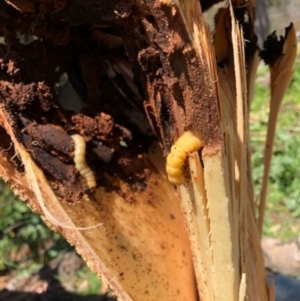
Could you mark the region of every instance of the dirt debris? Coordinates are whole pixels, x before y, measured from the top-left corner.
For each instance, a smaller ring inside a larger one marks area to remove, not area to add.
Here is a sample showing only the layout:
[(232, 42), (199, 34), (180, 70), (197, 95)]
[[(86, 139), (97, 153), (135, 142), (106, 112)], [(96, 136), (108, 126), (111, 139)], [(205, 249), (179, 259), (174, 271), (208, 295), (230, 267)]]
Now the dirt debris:
[[(212, 141), (219, 143), (219, 119), (217, 101), (213, 96), (213, 89), (205, 91), (199, 88), (199, 64), (185, 28), (182, 17), (177, 9), (164, 5), (159, 9), (152, 3), (137, 1), (93, 1), (84, 5), (79, 1), (69, 3), (65, 1), (40, 0), (22, 2), (14, 0), (7, 4), (0, 4), (0, 15), (4, 18), (0, 22), (0, 33), (4, 35), (5, 45), (0, 45), (0, 91), (6, 111), (15, 119), (15, 132), (42, 169), (47, 173), (60, 195), (80, 195), (87, 193), (82, 180), (75, 171), (75, 176), (69, 176), (74, 170), (72, 159), (73, 144), (68, 137), (76, 133), (84, 137), (87, 148), (86, 155), (87, 163), (95, 174), (99, 186), (111, 187), (104, 175), (116, 176), (140, 190), (151, 169), (146, 155), (153, 140), (158, 140), (166, 155), (174, 138), (195, 123), (197, 131), (202, 133), (205, 144), (213, 150)], [(58, 104), (55, 88), (62, 74), (66, 74), (71, 84), (85, 105), (79, 114), (65, 110)], [(151, 125), (153, 133), (143, 133), (144, 124)], [(142, 117), (138, 124), (131, 119), (137, 112)], [(25, 44), (26, 36), (35, 37), (31, 43)], [(192, 70), (187, 78), (183, 77), (183, 70)], [(169, 31), (169, 22), (174, 22), (174, 32)], [(71, 194), (63, 191), (75, 190)], [(61, 134), (63, 138), (55, 139)], [(52, 163), (45, 163), (45, 159)], [(58, 167), (51, 167), (54, 163)]]
[[(5, 111), (14, 121), (14, 130), (19, 140), (23, 144), (37, 164), (43, 169), (52, 188), (60, 198), (72, 202), (90, 192), (74, 167), (73, 158), (74, 146), (70, 136), (76, 133), (83, 136), (87, 144), (86, 161), (96, 175), (98, 184), (106, 186), (107, 179), (102, 174), (118, 175), (130, 185), (134, 184), (136, 189), (140, 189), (144, 186), (135, 182), (144, 180), (149, 173), (148, 162), (137, 157), (141, 153), (146, 152), (153, 140), (152, 136), (142, 134), (139, 126), (123, 115), (125, 107), (127, 112), (134, 111), (143, 112), (140, 82), (119, 87), (123, 76), (127, 76), (127, 82), (135, 80), (124, 61), (124, 47), (121, 37), (116, 36), (113, 28), (106, 30), (87, 23), (79, 25), (57, 17), (64, 9), (69, 10), (64, 1), (57, 3), (50, 1), (44, 3), (11, 1), (6, 5), (1, 5), (0, 14), (7, 19), (0, 23), (0, 32), (4, 35), (5, 43), (0, 45), (0, 93)], [(78, 115), (62, 108), (57, 101), (57, 94), (54, 88), (63, 72), (67, 74), (70, 82), (85, 104), (84, 108)], [(4, 153), (10, 145), (9, 139), (3, 139), (0, 148)], [(112, 67), (119, 71), (110, 79), (106, 71)], [(26, 35), (36, 37), (30, 44), (23, 43), (26, 39)], [(13, 149), (5, 153), (8, 159), (13, 158)], [(7, 27), (7, 20), (11, 20), (11, 27)], [(22, 33), (21, 38), (17, 34), (19, 29)], [(22, 166), (22, 162), (16, 162), (17, 166)], [(122, 68), (118, 69), (118, 60)], [(109, 55), (105, 48), (110, 48)]]

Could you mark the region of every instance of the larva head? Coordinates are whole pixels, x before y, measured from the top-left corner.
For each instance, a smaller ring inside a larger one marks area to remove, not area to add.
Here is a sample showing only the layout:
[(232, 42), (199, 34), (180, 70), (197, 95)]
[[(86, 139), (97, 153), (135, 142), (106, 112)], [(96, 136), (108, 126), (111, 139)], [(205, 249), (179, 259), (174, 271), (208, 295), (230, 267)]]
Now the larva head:
[(191, 153), (195, 151), (197, 151), (202, 147), (203, 143), (201, 139), (193, 132), (191, 131), (187, 131), (180, 137), (176, 143), (177, 146), (181, 148), (187, 153), (185, 154)]
[(86, 149), (86, 145), (85, 140), (82, 136), (78, 134), (75, 134), (71, 136), (71, 137), (74, 143), (74, 156), (78, 156), (82, 155), (85, 156)]

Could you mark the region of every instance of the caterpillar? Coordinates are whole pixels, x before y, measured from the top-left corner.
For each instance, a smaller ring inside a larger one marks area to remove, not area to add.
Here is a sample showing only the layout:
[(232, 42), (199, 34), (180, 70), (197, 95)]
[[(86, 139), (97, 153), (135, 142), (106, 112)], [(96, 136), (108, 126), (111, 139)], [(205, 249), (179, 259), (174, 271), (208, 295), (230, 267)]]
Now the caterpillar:
[(166, 167), (166, 171), (170, 182), (175, 185), (179, 185), (184, 183), (185, 179), (183, 169), (184, 164), (187, 157), (190, 153), (197, 151), (203, 146), (203, 142), (194, 132), (190, 131), (185, 131), (179, 138), (176, 142), (171, 148), (171, 152), (168, 154), (166, 162), (167, 162)]
[(72, 139), (74, 143), (74, 156), (73, 160), (75, 164), (76, 169), (78, 170), (81, 176), (85, 179), (86, 183), (89, 188), (95, 188), (97, 184), (96, 185), (96, 181), (95, 176), (93, 172), (87, 164), (85, 158), (86, 148), (86, 144), (84, 139), (81, 135), (77, 134), (71, 136)]

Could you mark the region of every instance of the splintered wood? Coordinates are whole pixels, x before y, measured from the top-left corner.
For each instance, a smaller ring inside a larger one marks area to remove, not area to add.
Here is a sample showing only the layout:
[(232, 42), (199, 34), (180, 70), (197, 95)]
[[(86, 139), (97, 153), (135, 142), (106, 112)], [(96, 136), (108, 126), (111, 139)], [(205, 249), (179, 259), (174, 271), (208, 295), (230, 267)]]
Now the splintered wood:
[[(1, 27), (6, 44), (0, 44), (0, 125), (0, 174), (23, 200), (36, 212), (42, 216), (47, 224), (73, 244), (94, 272), (106, 282), (121, 301), (175, 301), (274, 301), (274, 288), (267, 286), (260, 242), (266, 195), (266, 181), (268, 177), (276, 119), (283, 95), (291, 79), (296, 52), (295, 29), (290, 25), (280, 51), (271, 63), (271, 109), (265, 156), (265, 171), (258, 222), (256, 216), (252, 179), (249, 126), (249, 112), (259, 58), (254, 31), (254, 1), (231, 1), (217, 11), (214, 19), (215, 29), (212, 37), (202, 13), (220, 1), (178, 0), (110, 0), (74, 1), (36, 0), (31, 2), (10, 0), (0, 5)], [(79, 114), (75, 101), (63, 108), (64, 101), (57, 102), (61, 87), (54, 90), (62, 76), (67, 76), (75, 94), (85, 106)], [(31, 44), (22, 44), (16, 37), (20, 32), (37, 37)]]

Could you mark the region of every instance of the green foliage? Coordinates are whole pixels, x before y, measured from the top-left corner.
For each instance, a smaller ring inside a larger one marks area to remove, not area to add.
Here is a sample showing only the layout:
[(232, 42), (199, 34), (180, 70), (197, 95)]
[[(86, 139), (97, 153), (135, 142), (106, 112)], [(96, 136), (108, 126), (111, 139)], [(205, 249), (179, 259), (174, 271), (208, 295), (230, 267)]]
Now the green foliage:
[[(264, 235), (273, 236), (283, 239), (287, 239), (299, 235), (300, 231), (300, 158), (299, 154), (300, 144), (300, 62), (298, 61), (295, 67), (295, 75), (284, 99), (278, 119), (271, 170), (269, 180), (269, 186), (267, 200), (267, 207), (266, 218), (264, 228)], [(251, 140), (253, 167), (253, 175), (256, 195), (258, 200), (261, 187), (263, 168), (264, 144), (268, 119), (269, 105), (269, 101), (270, 97), (267, 83), (268, 79), (268, 70), (265, 66), (259, 69), (258, 78), (258, 84), (256, 85), (255, 98), (252, 103), (251, 124)]]
[(68, 286), (72, 286), (71, 290), (76, 292), (77, 295), (80, 296), (94, 295), (98, 295), (101, 290), (102, 283), (101, 282), (97, 276), (86, 266), (84, 266), (73, 273), (60, 276), (59, 275), (55, 275), (55, 279), (59, 281), (59, 282), (67, 285)]
[(49, 229), (43, 222), (40, 217), (32, 212), (25, 203), (17, 199), (3, 181), (0, 181), (0, 233), (2, 234), (2, 238), (0, 241), (0, 269), (10, 268), (11, 269), (16, 269), (21, 264), (20, 260), (16, 258), (16, 254), (25, 243), (30, 249), (28, 256), (36, 262), (42, 261), (44, 263), (57, 255), (57, 250), (62, 250), (69, 246), (60, 236)]
[(99, 281), (98, 277), (86, 266), (85, 267), (77, 271), (77, 275), (78, 279), (84, 279), (87, 281), (88, 285), (87, 287), (83, 288), (82, 288), (77, 292), (81, 295), (92, 294), (99, 294), (99, 291), (101, 287)]
[[(37, 272), (52, 259), (60, 257), (68, 251), (73, 249), (62, 237), (48, 228), (44, 223), (40, 217), (32, 212), (27, 205), (16, 198), (6, 184), (0, 180), (0, 231), (1, 235), (0, 240), (0, 271), (8, 270), (14, 271), (14, 275), (19, 278), (26, 277)], [(83, 296), (91, 295), (98, 296), (101, 286), (101, 282), (93, 272), (86, 266), (85, 266), (65, 279), (61, 279), (56, 278), (63, 283), (71, 284), (72, 291), (75, 290), (79, 300)], [(78, 300), (66, 290), (62, 289), (56, 292), (57, 296), (56, 300)], [(23, 256), (19, 256), (24, 246), (28, 249)]]

